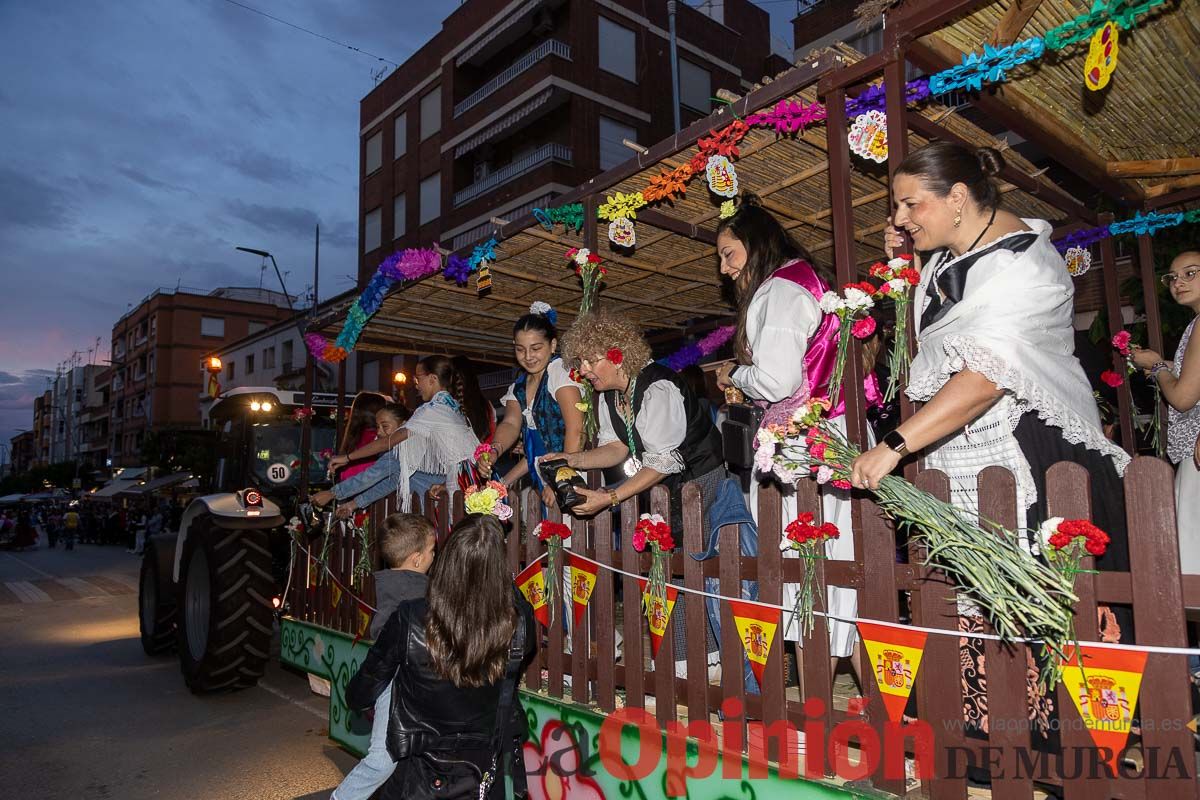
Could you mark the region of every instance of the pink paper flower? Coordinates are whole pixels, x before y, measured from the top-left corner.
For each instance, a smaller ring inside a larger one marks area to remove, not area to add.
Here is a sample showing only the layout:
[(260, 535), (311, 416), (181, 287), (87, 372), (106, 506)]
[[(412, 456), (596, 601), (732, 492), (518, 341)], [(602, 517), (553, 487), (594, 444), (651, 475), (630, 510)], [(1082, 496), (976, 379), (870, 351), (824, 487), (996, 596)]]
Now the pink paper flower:
[(851, 330), (853, 337), (860, 339), (864, 339), (872, 335), (876, 329), (876, 323), (873, 317), (867, 316), (854, 323)]

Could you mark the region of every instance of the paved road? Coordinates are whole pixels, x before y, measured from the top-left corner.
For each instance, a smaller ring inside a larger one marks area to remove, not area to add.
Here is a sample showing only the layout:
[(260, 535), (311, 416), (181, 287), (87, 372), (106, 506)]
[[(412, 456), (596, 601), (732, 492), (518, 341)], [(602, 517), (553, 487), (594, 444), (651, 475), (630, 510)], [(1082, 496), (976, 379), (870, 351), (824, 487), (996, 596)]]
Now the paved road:
[(39, 550), (0, 554), (0, 789), (5, 800), (139, 800), (143, 798), (228, 800), (323, 800), (356, 760), (326, 739), (326, 699), (310, 694), (305, 680), (272, 664), (259, 687), (232, 694), (196, 698), (185, 688), (174, 656), (150, 658), (141, 651), (137, 619), (137, 559), (118, 547), (77, 546), (73, 552)]

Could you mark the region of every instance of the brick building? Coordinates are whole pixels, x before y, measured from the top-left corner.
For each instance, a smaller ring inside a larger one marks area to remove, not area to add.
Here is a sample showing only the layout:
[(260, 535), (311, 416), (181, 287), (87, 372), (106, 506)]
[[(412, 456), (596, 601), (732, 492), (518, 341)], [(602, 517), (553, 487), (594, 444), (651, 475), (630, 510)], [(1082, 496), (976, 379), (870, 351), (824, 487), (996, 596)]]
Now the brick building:
[[(634, 155), (622, 142), (654, 143), (673, 133), (667, 0), (468, 0), (444, 20), (442, 30), (361, 101), (360, 284), (367, 281), (385, 255), (398, 248), (434, 244), (457, 249), (489, 236), (492, 216), (514, 218)], [(712, 112), (712, 97), (723, 88), (742, 94), (755, 82), (788, 66), (784, 60), (771, 55), (769, 15), (747, 0), (725, 0), (700, 10), (676, 3), (682, 126)]]
[(35, 440), (34, 445), (34, 457), (33, 466), (37, 467), (50, 465), (51, 455), (51, 441), (53, 394), (48, 388), (41, 396), (35, 398), (34, 407), (33, 431)]
[(10, 439), (10, 475), (20, 475), (35, 467), (36, 438), (32, 429), (20, 433)]
[(157, 290), (117, 321), (112, 330), (109, 437), (108, 456), (115, 467), (138, 464), (142, 442), (147, 431), (168, 428), (198, 428), (201, 424), (198, 397), (203, 388), (200, 361), (205, 354), (291, 316), (284, 294), (256, 288), (220, 288), (206, 294), (176, 290)]

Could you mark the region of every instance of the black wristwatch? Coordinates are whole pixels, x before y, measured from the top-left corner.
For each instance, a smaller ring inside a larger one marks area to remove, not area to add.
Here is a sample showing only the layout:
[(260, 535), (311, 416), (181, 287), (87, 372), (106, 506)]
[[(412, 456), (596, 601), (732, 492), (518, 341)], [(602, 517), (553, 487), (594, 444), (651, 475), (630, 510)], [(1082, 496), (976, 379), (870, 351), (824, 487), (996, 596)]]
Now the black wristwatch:
[(893, 430), (883, 437), (882, 443), (900, 456), (904, 456), (909, 454), (908, 445), (902, 434), (897, 430)]

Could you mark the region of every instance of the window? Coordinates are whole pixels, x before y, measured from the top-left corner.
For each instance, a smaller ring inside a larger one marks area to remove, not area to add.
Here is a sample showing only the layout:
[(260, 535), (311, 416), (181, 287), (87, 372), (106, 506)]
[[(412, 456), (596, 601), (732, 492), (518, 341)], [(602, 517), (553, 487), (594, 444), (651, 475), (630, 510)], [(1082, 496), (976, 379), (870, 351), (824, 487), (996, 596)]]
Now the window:
[(685, 59), (680, 58), (679, 63), (679, 92), (681, 106), (700, 112), (706, 115), (711, 112), (711, 76), (709, 71)]
[(365, 146), (364, 161), (364, 175), (369, 175), (378, 170), (382, 167), (382, 131), (378, 131), (368, 139)]
[(201, 336), (218, 337), (223, 338), (225, 335), (225, 322), (223, 318), (207, 317), (201, 316)]
[(364, 220), (363, 247), (363, 252), (367, 253), (379, 248), (381, 244), (381, 208), (376, 208), (366, 214)]
[(421, 98), (420, 103), (420, 137), (422, 141), (440, 130), (441, 116), (441, 92), (439, 86)]
[(155, 371), (155, 354), (151, 353), (148, 357), (148, 363), (147, 368), (149, 374), (153, 375)]
[(400, 194), (394, 198), (393, 215), (393, 238), (400, 238), (406, 233), (406, 195)]
[(235, 369), (235, 361), (232, 359), (230, 359), (227, 364), (226, 369), (226, 376), (227, 380), (232, 381), (235, 379), (236, 370)]
[(421, 181), (420, 190), (419, 224), (423, 225), (438, 218), (440, 214), (441, 199), (440, 190), (440, 173), (436, 173)]
[(269, 370), (275, 369), (276, 353), (275, 347), (264, 348), (263, 352), (262, 365), (264, 369)]
[(254, 320), (248, 322), (248, 334), (255, 334), (265, 329), (269, 325), (265, 322), (261, 321), (252, 321)]
[(636, 32), (603, 17), (599, 17), (599, 65), (601, 69), (635, 83), (637, 82), (636, 69)]
[(626, 139), (633, 141), (637, 140), (637, 132), (635, 128), (607, 117), (599, 116), (600, 170), (607, 170), (625, 161), (632, 156), (632, 152), (622, 143)]
[(245, 356), (245, 366), (244, 371), (247, 376), (254, 372), (255, 364), (255, 359), (253, 354), (249, 354)]
[(402, 113), (395, 118), (394, 129), (395, 134), (394, 141), (395, 158), (399, 158), (406, 154), (407, 136), (407, 113)]
[(293, 341), (289, 340), (282, 343), (282, 368), (285, 372), (293, 369), (293, 349), (294, 345)]
[(150, 334), (155, 336), (156, 332), (156, 324), (157, 320), (156, 315), (152, 315), (150, 319)]

